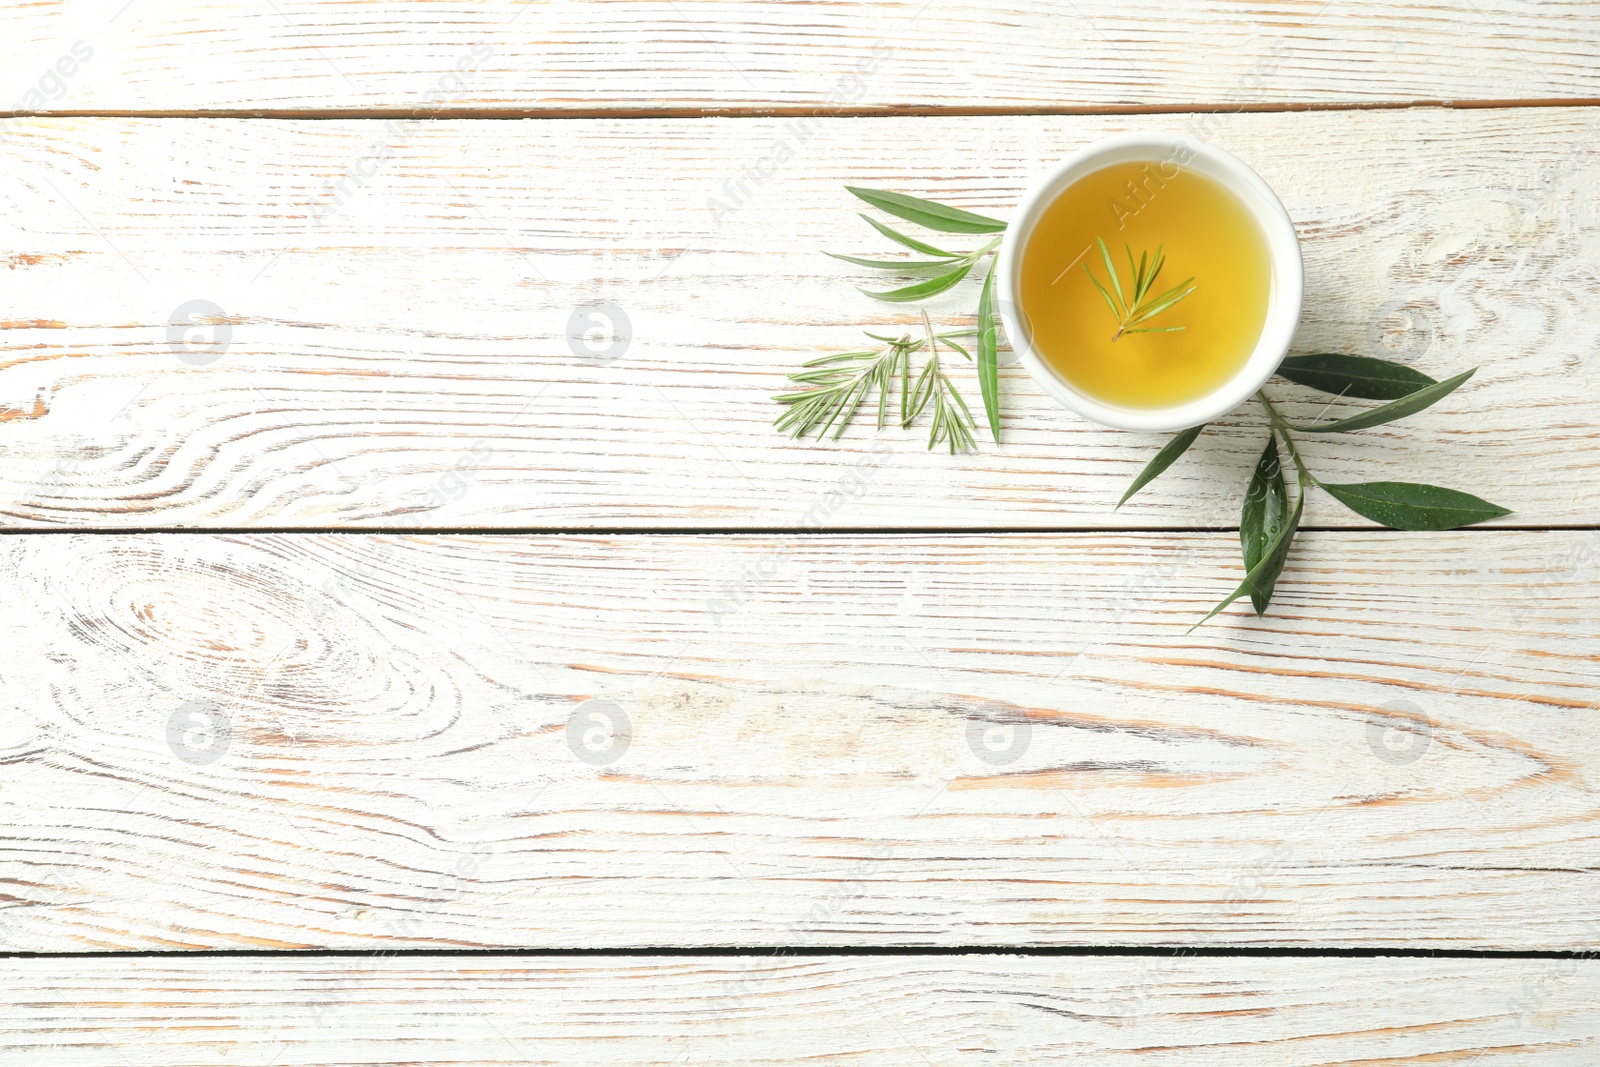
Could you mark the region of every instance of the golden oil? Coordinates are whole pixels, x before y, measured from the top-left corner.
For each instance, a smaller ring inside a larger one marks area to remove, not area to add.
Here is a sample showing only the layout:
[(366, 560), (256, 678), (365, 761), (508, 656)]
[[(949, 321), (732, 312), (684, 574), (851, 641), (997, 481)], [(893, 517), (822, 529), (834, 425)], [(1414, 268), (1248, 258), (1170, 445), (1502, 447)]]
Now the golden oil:
[[(1207, 395), (1232, 377), (1249, 358), (1264, 328), (1271, 291), (1271, 266), (1266, 239), (1247, 207), (1216, 180), (1170, 161), (1116, 163), (1081, 177), (1047, 206), (1024, 246), (1018, 282), (1019, 300), (1030, 324), (1033, 349), (1076, 389), (1105, 403), (1138, 408), (1167, 408)], [(1132, 285), (1126, 245), (1136, 260), (1162, 246), (1166, 262), (1150, 293), (1162, 293), (1193, 275), (1195, 292), (1142, 325), (1185, 327), (1179, 332), (1117, 334), (1118, 320), (1084, 271), (1085, 263), (1105, 288), (1112, 289), (1096, 238), (1104, 240), (1125, 291)]]

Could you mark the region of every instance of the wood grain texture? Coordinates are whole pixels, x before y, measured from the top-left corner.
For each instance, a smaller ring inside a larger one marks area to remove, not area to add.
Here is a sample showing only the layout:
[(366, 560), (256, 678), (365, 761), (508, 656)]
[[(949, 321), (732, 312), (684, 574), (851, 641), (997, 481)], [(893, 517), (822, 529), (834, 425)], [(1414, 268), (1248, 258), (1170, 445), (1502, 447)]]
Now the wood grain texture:
[(0, 62), (9, 73), (5, 108), (39, 109), (404, 108), (427, 112), (493, 109), (525, 110), (803, 108), (934, 106), (1104, 107), (1600, 97), (1600, 19), (1591, 3), (1524, 0), (1457, 0), (1442, 4), (1293, 0), (1241, 4), (1217, 0), (1083, 0), (1063, 5), (1044, 0), (921, 0), (873, 5), (745, 0), (653, 0), (475, 3), (453, 0), (345, 3), (297, 0), (261, 5), (232, 0), (68, 0), (8, 7), (0, 21)]
[(1599, 533), (1483, 531), (1453, 534), (1309, 533), (1289, 564), (1268, 619), (1231, 616), (1185, 631), (1239, 576), (1233, 535), (1091, 534), (915, 537), (163, 535), (31, 535), (1, 539), (7, 717), (0, 777), (1, 948), (36, 951), (187, 948), (1271, 944), (1590, 949), (1600, 938), (1596, 682)]
[[(1515, 510), (1515, 524), (1600, 523), (1591, 471), (1600, 463), (1597, 426), (1600, 173), (1593, 163), (1600, 108), (1200, 116), (678, 121), (462, 121), (401, 127), (374, 121), (27, 120), (0, 144), (9, 251), (0, 292), (0, 511), (10, 525), (300, 527), (347, 525), (575, 528), (1003, 527), (1231, 526), (1264, 429), (1253, 405), (1222, 421), (1175, 468), (1118, 514), (1111, 508), (1161, 439), (1093, 428), (1052, 403), (1016, 365), (1002, 368), (1007, 442), (967, 458), (924, 454), (922, 432), (851, 431), (837, 446), (790, 443), (770, 428), (784, 374), (809, 357), (859, 345), (861, 329), (911, 321), (911, 311), (860, 296), (850, 269), (817, 251), (881, 252), (841, 183), (892, 187), (1003, 214), (1038, 171), (1087, 140), (1128, 129), (1188, 129), (1245, 158), (1281, 193), (1304, 238), (1309, 294), (1295, 349), (1363, 351), (1405, 360), (1438, 375), (1482, 364), (1476, 379), (1441, 405), (1398, 425), (1305, 444), (1315, 470), (1330, 481), (1422, 480), (1471, 489)], [(594, 356), (578, 342), (592, 301), (609, 301), (630, 319), (631, 344), (618, 354)], [(941, 325), (972, 323), (979, 282), (974, 277), (930, 305)], [(189, 325), (191, 300), (213, 301), (232, 345), (218, 358), (175, 342), (222, 337), (218, 327)], [(1276, 393), (1305, 419), (1344, 409), (1281, 382)], [(1306, 513), (1313, 526), (1366, 524), (1318, 495)]]
[(745, 958), (549, 960), (326, 958), (10, 960), (0, 973), (0, 1056), (62, 1067), (372, 1065), (638, 1064), (789, 1065), (997, 1064), (1012, 1067), (1061, 1062), (1167, 1067), (1237, 1061), (1268, 1067), (1469, 1064), (1589, 1065), (1600, 1051), (1600, 965), (1592, 960), (1513, 960), (924, 957), (757, 959)]

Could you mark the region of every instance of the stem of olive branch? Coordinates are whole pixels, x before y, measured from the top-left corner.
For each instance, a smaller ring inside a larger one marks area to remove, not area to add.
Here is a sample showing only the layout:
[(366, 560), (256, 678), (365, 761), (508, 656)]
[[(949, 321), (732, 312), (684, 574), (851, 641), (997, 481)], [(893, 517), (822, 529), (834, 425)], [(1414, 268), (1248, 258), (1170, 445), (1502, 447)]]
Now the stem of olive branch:
[(1300, 487), (1303, 493), (1308, 483), (1320, 486), (1321, 484), (1310, 472), (1304, 463), (1296, 447), (1288, 425), (1262, 391), (1258, 391), (1256, 396), (1267, 412), (1273, 429), (1280, 433), (1297, 470)]
[(979, 249), (973, 252), (968, 254), (967, 258), (971, 259), (974, 263), (984, 255), (995, 249), (1001, 243), (1004, 234), (995, 237)]

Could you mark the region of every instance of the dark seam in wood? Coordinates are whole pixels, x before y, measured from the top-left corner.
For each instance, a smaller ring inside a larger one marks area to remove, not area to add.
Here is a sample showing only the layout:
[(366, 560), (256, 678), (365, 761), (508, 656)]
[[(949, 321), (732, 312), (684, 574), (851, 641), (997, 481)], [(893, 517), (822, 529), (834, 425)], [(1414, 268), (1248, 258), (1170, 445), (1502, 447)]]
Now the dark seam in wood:
[(491, 119), (623, 119), (857, 117), (1011, 117), (1156, 115), (1202, 113), (1250, 114), (1313, 111), (1401, 110), (1417, 108), (1472, 109), (1600, 107), (1600, 98), (1535, 98), (1527, 99), (1289, 102), (1274, 102), (1245, 105), (1212, 103), (1132, 105), (1028, 105), (1006, 106), (889, 105), (840, 108), (829, 106), (757, 106), (528, 108), (484, 106), (446, 110), (420, 110), (414, 107), (354, 108), (81, 109), (42, 111), (0, 111), (0, 120), (101, 118), (188, 119), (388, 120)]

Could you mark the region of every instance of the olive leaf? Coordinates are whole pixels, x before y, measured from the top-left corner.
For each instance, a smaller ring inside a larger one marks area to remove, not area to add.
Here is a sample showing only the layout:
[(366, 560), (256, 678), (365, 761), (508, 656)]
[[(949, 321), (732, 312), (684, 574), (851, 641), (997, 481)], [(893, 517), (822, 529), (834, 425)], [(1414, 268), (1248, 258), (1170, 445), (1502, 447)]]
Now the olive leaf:
[(859, 217), (866, 221), (881, 234), (906, 247), (924, 254), (941, 257), (956, 258), (957, 254), (946, 251), (901, 233), (889, 226), (865, 214), (860, 214)]
[(872, 291), (863, 289), (859, 290), (872, 298), (890, 302), (908, 302), (922, 299), (946, 291), (961, 281), (970, 271), (973, 265), (971, 261), (963, 261), (959, 267), (945, 274), (901, 288), (887, 291)]
[[(863, 215), (879, 231), (912, 249), (942, 258), (930, 260), (889, 260), (830, 253), (824, 253), (838, 260), (874, 269), (893, 270), (913, 275), (939, 271), (944, 273), (914, 284), (887, 291), (860, 289), (865, 295), (888, 302), (907, 302), (920, 300), (942, 293), (959, 283), (983, 257), (994, 251), (1002, 237), (995, 237), (973, 251), (957, 254), (949, 253), (910, 238)], [(926, 209), (937, 209), (948, 217), (965, 216), (980, 220), (984, 217), (897, 194), (846, 187), (874, 204), (883, 198), (908, 212), (907, 203), (924, 205), (916, 210), (926, 216)], [(985, 229), (974, 232), (989, 232), (988, 220), (984, 220)]]
[(1448, 395), (1473, 376), (1476, 367), (1446, 380), (1415, 390), (1399, 399), (1350, 417), (1319, 425), (1306, 425), (1288, 424), (1291, 429), (1315, 433), (1346, 432), (1384, 424), (1410, 415), (1425, 409)]
[(974, 213), (899, 193), (851, 186), (846, 186), (847, 190), (864, 201), (892, 215), (941, 232), (974, 234), (979, 233), (1002, 233), (1006, 228), (1006, 223)]
[(1205, 428), (1206, 424), (1201, 424), (1178, 433), (1158, 452), (1134, 480), (1117, 505), (1118, 509), (1143, 487), (1162, 473), (1191, 446)]
[(883, 260), (864, 258), (828, 252), (822, 253), (845, 262), (876, 269), (892, 270), (908, 273), (917, 273), (935, 270), (948, 270), (961, 262), (957, 257), (943, 260)]
[(978, 348), (977, 367), (982, 397), (991, 434), (996, 443), (1000, 443), (1000, 428), (997, 345), (992, 292), (996, 264), (992, 261), (980, 295), (978, 315)]
[(1398, 400), (1437, 382), (1432, 377), (1405, 365), (1373, 357), (1332, 353), (1321, 353), (1286, 357), (1276, 372), (1287, 380), (1328, 393), (1346, 397), (1376, 400)]
[(1204, 617), (1185, 632), (1191, 632), (1208, 621), (1241, 597), (1254, 591), (1259, 583), (1264, 583), (1269, 575), (1274, 583), (1286, 560), (1291, 543), (1298, 527), (1303, 510), (1305, 495), (1302, 481), (1302, 489), (1287, 522), (1269, 546), (1261, 559), (1249, 569), (1244, 579), (1229, 596), (1217, 605)]
[(1399, 482), (1373, 482), (1350, 484), (1334, 484), (1320, 483), (1322, 488), (1359, 515), (1394, 529), (1413, 531), (1433, 531), (1454, 529), (1511, 514), (1509, 510), (1467, 493), (1428, 484)]
[[(1275, 436), (1269, 432), (1268, 441), (1257, 463), (1247, 489), (1241, 513), (1240, 536), (1242, 555), (1247, 574), (1254, 570), (1282, 529), (1288, 514), (1288, 496)], [(1281, 561), (1279, 568), (1252, 581), (1251, 599), (1258, 617), (1262, 615), (1268, 605), (1281, 568)]]

